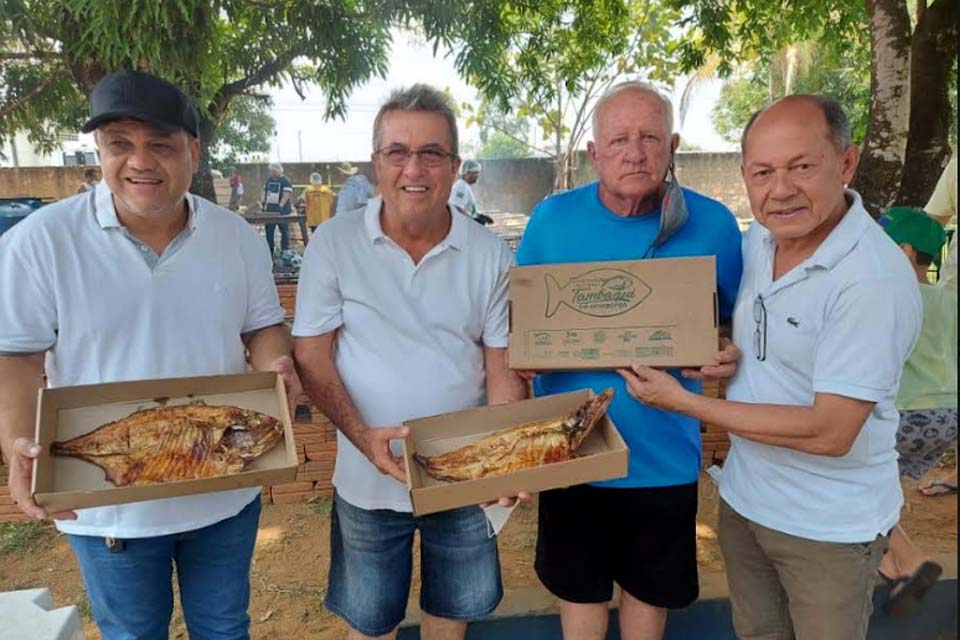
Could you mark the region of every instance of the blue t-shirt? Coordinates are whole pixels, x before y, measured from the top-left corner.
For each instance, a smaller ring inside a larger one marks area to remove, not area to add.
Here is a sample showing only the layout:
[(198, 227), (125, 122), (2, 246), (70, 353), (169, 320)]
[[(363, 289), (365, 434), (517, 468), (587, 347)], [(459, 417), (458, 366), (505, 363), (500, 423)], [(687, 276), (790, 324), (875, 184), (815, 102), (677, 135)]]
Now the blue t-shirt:
[[(588, 388), (598, 392), (613, 386), (615, 395), (608, 412), (630, 448), (629, 475), (624, 478), (595, 484), (607, 487), (655, 487), (687, 484), (697, 480), (701, 462), (699, 420), (645, 406), (629, 396), (623, 379), (614, 371), (566, 371), (539, 374), (534, 381), (535, 395), (541, 396)], [(601, 203), (596, 182), (546, 199), (534, 209), (517, 252), (518, 265), (641, 259), (658, 233), (660, 210), (636, 217), (625, 217), (614, 214)], [(683, 189), (689, 216), (686, 224), (651, 255), (656, 258), (716, 255), (720, 318), (724, 320), (731, 318), (742, 271), (741, 234), (733, 214), (723, 204), (688, 189)], [(681, 378), (678, 370), (672, 370), (685, 388), (699, 393), (702, 387), (698, 381)]]

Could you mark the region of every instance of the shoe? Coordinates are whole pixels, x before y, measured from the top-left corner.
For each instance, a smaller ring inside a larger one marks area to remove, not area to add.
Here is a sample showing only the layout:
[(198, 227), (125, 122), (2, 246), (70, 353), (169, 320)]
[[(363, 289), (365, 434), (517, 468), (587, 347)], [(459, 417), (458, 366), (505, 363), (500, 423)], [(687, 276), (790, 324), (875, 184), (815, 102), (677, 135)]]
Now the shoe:
[(921, 494), (927, 497), (941, 497), (955, 495), (958, 493), (958, 485), (942, 481), (936, 481), (930, 483), (925, 486), (918, 489)]
[(882, 610), (888, 615), (896, 617), (903, 617), (913, 611), (940, 576), (943, 570), (938, 563), (931, 561), (925, 561), (911, 575), (894, 578), (890, 578), (880, 572), (880, 576), (889, 587), (888, 597), (882, 606)]

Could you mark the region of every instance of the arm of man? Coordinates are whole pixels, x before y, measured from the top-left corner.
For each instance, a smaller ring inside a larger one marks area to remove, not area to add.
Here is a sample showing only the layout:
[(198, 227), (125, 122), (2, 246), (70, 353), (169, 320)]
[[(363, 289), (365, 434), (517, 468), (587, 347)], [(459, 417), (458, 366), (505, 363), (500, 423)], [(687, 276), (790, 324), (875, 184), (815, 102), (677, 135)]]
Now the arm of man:
[(518, 372), (510, 369), (508, 361), (508, 349), (502, 348), (484, 347), (484, 357), (488, 405), (497, 405), (526, 399), (528, 395), (528, 388), (525, 381)]
[(405, 427), (384, 427), (372, 428), (365, 421), (350, 397), (340, 377), (333, 357), (337, 330), (311, 337), (296, 337), (295, 342), (295, 355), (307, 394), (313, 402), (350, 441), (358, 450), (362, 452), (381, 473), (388, 474), (401, 482), (406, 483), (406, 474), (402, 459), (393, 455), (390, 449), (390, 440), (405, 438), (410, 431)]
[(736, 402), (711, 398), (689, 392), (679, 385), (674, 378), (661, 371), (639, 365), (630, 370), (620, 370), (631, 394), (646, 405), (675, 411), (714, 425), (744, 438), (765, 444), (789, 448), (812, 454), (830, 456), (843, 456), (850, 450), (874, 406), (874, 402), (827, 393), (815, 393), (813, 406), (795, 406)]
[(0, 396), (0, 446), (9, 467), (8, 486), (12, 498), (23, 512), (34, 518), (76, 519), (76, 513), (70, 512), (49, 514), (35, 502), (31, 494), (31, 483), (34, 460), (41, 453), (40, 448), (34, 441), (34, 428), (37, 406), (38, 391), (43, 388), (44, 354), (38, 353), (19, 356), (0, 356), (0, 383), (4, 389)]
[(274, 325), (243, 335), (242, 339), (249, 352), (248, 360), (253, 368), (258, 371), (274, 371), (280, 374), (283, 380), (287, 395), (289, 411), (292, 419), (303, 390), (302, 384), (296, 370), (292, 355), (293, 343), (289, 332), (284, 325)]

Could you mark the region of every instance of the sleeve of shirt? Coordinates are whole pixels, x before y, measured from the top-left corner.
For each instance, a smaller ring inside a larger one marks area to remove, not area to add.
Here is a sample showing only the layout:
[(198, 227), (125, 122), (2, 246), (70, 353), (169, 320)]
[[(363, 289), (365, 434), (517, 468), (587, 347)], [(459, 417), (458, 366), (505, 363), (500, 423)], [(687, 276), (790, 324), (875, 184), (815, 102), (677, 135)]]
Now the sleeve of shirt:
[(917, 285), (911, 290), (887, 279), (883, 281), (874, 280), (858, 282), (841, 291), (830, 308), (815, 346), (813, 386), (815, 392), (834, 394), (867, 401), (878, 402), (891, 394), (895, 395), (904, 363), (915, 345), (922, 324), (922, 305)]
[(743, 270), (742, 248), (743, 242), (743, 236), (740, 231), (734, 215), (728, 210), (724, 208), (725, 215), (716, 256), (719, 316), (721, 321), (729, 320), (732, 316)]
[(497, 260), (497, 274), (486, 311), (483, 333), (483, 343), (486, 347), (499, 348), (507, 348), (509, 339), (509, 314), (508, 293), (509, 269), (515, 265), (510, 248), (501, 240)]
[(282, 189), (283, 192), (292, 192), (294, 188), (291, 181), (287, 178), (283, 176)]
[(23, 354), (43, 352), (52, 347), (56, 341), (58, 325), (58, 317), (52, 284), (36, 262), (29, 260), (9, 243), (0, 242), (0, 354)]
[(355, 199), (354, 194), (354, 181), (348, 180), (342, 187), (338, 194), (336, 208), (336, 213), (339, 214), (345, 213), (356, 208), (354, 204)]
[(267, 246), (251, 228), (244, 228), (242, 235), (243, 255), (247, 273), (247, 308), (241, 333), (247, 333), (282, 323), (284, 319), (284, 311), (279, 301), (279, 297), (272, 271), (273, 265)]
[(327, 232), (329, 228), (326, 224), (320, 226), (308, 245), (304, 255), (299, 276), (293, 330), (293, 335), (299, 337), (313, 337), (332, 331), (343, 325), (343, 300), (332, 241)]

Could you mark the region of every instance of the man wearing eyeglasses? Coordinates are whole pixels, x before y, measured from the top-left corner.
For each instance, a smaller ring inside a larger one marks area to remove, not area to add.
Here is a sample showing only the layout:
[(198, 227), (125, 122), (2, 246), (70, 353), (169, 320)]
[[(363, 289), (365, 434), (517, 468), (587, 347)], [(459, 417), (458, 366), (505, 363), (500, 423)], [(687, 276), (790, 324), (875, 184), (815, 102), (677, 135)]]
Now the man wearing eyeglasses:
[(902, 368), (918, 337), (923, 309), (914, 273), (903, 254), (866, 212), (859, 194), (847, 188), (860, 160), (843, 109), (830, 98), (791, 95), (756, 113), (744, 130), (742, 174), (756, 221), (744, 241), (744, 274), (734, 316), (734, 341), (744, 348), (743, 358), (724, 400), (695, 397), (662, 373), (641, 365), (623, 373), (632, 394), (648, 404), (674, 410), (729, 430), (733, 446), (721, 476), (719, 530), (738, 636), (743, 639), (854, 640), (866, 638), (874, 582), (890, 529), (898, 522), (902, 499), (895, 445), (898, 420), (895, 402)]
[(527, 394), (523, 381), (507, 367), (507, 276), (514, 259), (507, 245), (489, 230), (448, 209), (447, 202), (460, 165), (455, 117), (447, 97), (429, 86), (417, 85), (392, 95), (380, 109), (374, 124), (372, 161), (383, 196), (370, 200), (361, 214), (336, 217), (319, 228), (307, 248), (300, 277), (295, 324), (296, 354), (308, 395), (339, 429), (331, 533), (331, 561), (326, 606), (349, 623), (349, 639), (392, 638), (404, 616), (411, 582), (413, 533), (420, 531), (422, 638), (456, 640), (465, 636), (466, 621), (487, 615), (503, 596), (495, 538), (488, 537), (486, 515), (476, 506), (414, 518), (397, 446), (408, 430), (395, 426), (405, 420), (478, 406), (520, 400)]

